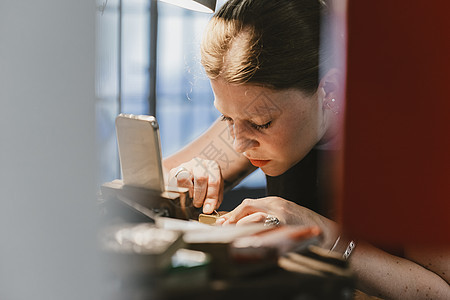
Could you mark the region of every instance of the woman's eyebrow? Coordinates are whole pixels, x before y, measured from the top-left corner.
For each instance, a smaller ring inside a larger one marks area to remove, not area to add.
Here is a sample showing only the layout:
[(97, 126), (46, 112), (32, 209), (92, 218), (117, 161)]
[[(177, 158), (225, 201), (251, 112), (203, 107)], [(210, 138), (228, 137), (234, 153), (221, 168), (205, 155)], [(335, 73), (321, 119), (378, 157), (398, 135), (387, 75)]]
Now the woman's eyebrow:
[(245, 114), (249, 119), (255, 119), (253, 118), (264, 119), (272, 119), (277, 117), (280, 113), (281, 112), (277, 109), (276, 108), (270, 109), (266, 107), (265, 107), (261, 109), (257, 109), (256, 111), (246, 111)]

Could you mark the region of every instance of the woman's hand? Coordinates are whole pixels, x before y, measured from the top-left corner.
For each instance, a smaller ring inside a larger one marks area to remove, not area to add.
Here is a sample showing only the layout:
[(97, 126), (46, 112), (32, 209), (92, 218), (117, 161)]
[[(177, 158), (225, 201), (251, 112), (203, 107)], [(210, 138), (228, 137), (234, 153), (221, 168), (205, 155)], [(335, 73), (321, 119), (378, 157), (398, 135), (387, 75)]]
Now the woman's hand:
[(219, 164), (213, 160), (207, 160), (199, 158), (194, 158), (188, 162), (184, 163), (177, 167), (170, 170), (168, 184), (171, 186), (185, 187), (189, 189), (190, 197), (193, 197), (193, 205), (200, 208), (203, 204), (203, 213), (208, 214), (212, 213), (214, 209), (219, 207), (223, 199), (224, 182)]
[(281, 224), (315, 226), (319, 226), (323, 232), (324, 240), (323, 247), (331, 247), (339, 234), (336, 223), (310, 210), (295, 203), (279, 197), (266, 197), (258, 199), (246, 199), (232, 211), (218, 219), (216, 223), (220, 225), (234, 224), (239, 225), (251, 223), (264, 223), (269, 215), (277, 217)]

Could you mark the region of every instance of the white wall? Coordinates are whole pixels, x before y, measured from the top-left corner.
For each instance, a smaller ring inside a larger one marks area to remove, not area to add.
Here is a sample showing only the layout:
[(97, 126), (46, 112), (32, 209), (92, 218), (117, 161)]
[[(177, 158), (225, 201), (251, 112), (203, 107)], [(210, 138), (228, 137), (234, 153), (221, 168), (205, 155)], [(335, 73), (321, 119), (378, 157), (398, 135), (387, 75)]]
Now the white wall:
[(95, 164), (94, 84), (95, 0), (0, 0), (0, 299), (99, 299), (99, 266), (95, 252)]

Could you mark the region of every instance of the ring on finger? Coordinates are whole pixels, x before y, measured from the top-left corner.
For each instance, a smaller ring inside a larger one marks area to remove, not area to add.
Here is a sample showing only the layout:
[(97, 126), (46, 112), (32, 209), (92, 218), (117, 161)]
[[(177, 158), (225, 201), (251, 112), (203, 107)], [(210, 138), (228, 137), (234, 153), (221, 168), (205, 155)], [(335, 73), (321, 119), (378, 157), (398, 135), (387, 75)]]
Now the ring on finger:
[(264, 224), (264, 226), (276, 226), (280, 224), (280, 220), (275, 216), (268, 214), (266, 217)]
[(190, 173), (191, 172), (187, 169), (183, 167), (180, 167), (176, 172), (174, 176), (176, 179), (178, 175), (182, 172), (186, 172)]

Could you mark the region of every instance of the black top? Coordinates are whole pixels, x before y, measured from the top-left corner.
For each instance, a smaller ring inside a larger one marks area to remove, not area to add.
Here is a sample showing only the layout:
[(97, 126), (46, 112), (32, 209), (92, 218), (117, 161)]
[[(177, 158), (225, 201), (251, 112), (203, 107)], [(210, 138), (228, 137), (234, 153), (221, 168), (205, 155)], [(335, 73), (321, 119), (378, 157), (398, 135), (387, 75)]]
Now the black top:
[(266, 175), (267, 189), (267, 196), (278, 196), (291, 201), (308, 208), (322, 215), (330, 218), (334, 218), (333, 208), (331, 204), (332, 198), (331, 188), (332, 180), (332, 160), (336, 153), (336, 151), (312, 149), (303, 159), (284, 173), (274, 177)]

